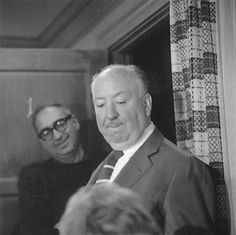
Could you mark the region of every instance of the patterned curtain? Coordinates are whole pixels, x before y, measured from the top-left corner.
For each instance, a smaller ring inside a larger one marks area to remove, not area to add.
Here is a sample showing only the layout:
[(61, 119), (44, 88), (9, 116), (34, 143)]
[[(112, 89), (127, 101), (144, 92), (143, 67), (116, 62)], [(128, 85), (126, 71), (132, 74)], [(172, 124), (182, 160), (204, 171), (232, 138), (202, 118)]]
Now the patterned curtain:
[(176, 131), (177, 145), (194, 155), (212, 167), (215, 173), (214, 178), (216, 182), (217, 216), (217, 222), (219, 234), (227, 234), (228, 223), (229, 217), (228, 213), (226, 187), (224, 181), (222, 148), (219, 109), (218, 84), (216, 34), (216, 16), (217, 0), (170, 0), (170, 27), (172, 72), (173, 92), (175, 111)]

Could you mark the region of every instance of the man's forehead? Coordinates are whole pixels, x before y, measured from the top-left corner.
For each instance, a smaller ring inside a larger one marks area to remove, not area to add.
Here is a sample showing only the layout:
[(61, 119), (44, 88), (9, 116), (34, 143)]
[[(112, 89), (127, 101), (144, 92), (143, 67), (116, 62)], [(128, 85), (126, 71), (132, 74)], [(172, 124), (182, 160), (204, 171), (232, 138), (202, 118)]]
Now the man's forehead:
[(54, 107), (46, 107), (39, 112), (38, 115), (39, 116), (44, 116), (53, 115), (51, 116), (61, 114), (66, 114), (66, 112), (64, 108), (62, 107), (58, 107), (54, 106), (56, 107), (52, 106)]
[(36, 126), (41, 125), (50, 125), (56, 120), (65, 116), (66, 114), (65, 109), (64, 109), (61, 107), (47, 107), (43, 109), (42, 109), (38, 114), (36, 118)]

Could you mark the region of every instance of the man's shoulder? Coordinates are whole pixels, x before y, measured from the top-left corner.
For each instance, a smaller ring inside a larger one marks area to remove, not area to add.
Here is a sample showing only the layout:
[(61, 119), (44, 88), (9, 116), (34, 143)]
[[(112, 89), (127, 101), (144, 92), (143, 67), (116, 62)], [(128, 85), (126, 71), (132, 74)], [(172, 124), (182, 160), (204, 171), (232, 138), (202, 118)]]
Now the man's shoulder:
[(95, 153), (87, 152), (86, 155), (85, 159), (79, 163), (81, 164), (92, 169), (94, 169), (99, 165), (101, 161), (101, 157), (96, 155)]
[(147, 158), (151, 163), (149, 170), (149, 175), (156, 179), (162, 179), (160, 180), (153, 181), (153, 184), (159, 184), (164, 187), (174, 180), (179, 183), (186, 182), (200, 182), (205, 181), (211, 188), (212, 182), (212, 175), (209, 170), (208, 165), (201, 160), (194, 156), (182, 150), (177, 146), (165, 138), (160, 145), (158, 150), (150, 155)]
[(34, 162), (25, 166), (22, 167), (21, 171), (19, 176), (20, 178), (28, 176), (41, 175), (47, 172), (50, 166), (51, 159), (48, 160), (41, 161), (37, 162)]
[(184, 150), (183, 150), (175, 144), (165, 138), (163, 138), (163, 141), (158, 150), (157, 154), (157, 158), (153, 158), (156, 159), (158, 161), (162, 161), (169, 164), (169, 165), (174, 167), (175, 168), (182, 166), (182, 167), (186, 167), (195, 166), (199, 168), (205, 168), (207, 165), (202, 161), (188, 152)]
[(44, 161), (36, 162), (22, 167), (21, 171), (19, 175), (18, 185), (19, 191), (21, 194), (25, 191), (30, 192), (36, 192), (40, 191), (43, 187), (48, 187), (50, 180), (50, 170), (48, 167), (48, 159)]

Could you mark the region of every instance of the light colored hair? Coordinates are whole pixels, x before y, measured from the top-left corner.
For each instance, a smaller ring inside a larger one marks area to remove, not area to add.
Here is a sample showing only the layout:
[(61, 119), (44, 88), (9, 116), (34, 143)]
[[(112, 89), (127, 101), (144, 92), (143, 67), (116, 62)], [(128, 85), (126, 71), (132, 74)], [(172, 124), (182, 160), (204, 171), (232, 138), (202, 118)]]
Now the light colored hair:
[(120, 76), (127, 77), (131, 77), (135, 78), (139, 80), (141, 85), (140, 87), (143, 95), (149, 92), (149, 82), (146, 76), (144, 71), (142, 69), (135, 65), (126, 65), (116, 64), (112, 64), (107, 66), (106, 66), (98, 73), (93, 76), (91, 84), (91, 90), (93, 93), (94, 84), (97, 79), (106, 75), (106, 74), (110, 74), (112, 73)]
[(71, 197), (66, 207), (65, 213), (63, 215), (58, 227), (61, 235), (99, 234), (108, 235), (135, 234), (158, 235), (160, 230), (157, 226), (152, 216), (143, 205), (137, 194), (126, 188), (123, 188), (113, 183), (102, 183), (94, 186), (87, 186), (82, 188)]

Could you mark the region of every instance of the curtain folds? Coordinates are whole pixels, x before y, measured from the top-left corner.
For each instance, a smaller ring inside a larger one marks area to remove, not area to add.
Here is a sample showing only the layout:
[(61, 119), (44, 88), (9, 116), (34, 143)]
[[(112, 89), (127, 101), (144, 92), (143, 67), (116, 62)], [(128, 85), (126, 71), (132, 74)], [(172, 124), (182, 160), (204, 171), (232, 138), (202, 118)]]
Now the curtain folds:
[(220, 234), (227, 234), (225, 230), (229, 219), (227, 207), (226, 190), (224, 182), (223, 161), (221, 131), (219, 108), (218, 85), (217, 52), (216, 37), (216, 20), (217, 0), (170, 0), (170, 28), (171, 52), (173, 94), (175, 110), (176, 132), (176, 137), (178, 146), (187, 151), (192, 155), (194, 155), (215, 169), (214, 177), (216, 181), (217, 211), (218, 223)]

